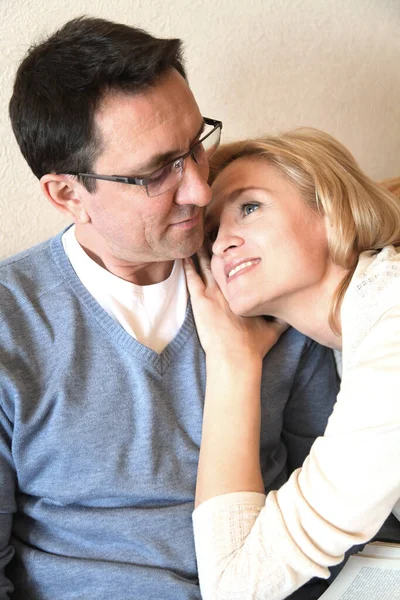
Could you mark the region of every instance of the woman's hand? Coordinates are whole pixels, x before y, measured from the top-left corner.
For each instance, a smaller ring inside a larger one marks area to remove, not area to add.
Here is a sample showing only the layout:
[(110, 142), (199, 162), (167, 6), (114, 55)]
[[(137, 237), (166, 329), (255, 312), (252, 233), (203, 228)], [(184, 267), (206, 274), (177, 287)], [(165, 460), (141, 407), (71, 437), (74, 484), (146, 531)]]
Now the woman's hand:
[(208, 357), (212, 354), (217, 357), (236, 355), (243, 359), (245, 353), (262, 359), (277, 341), (282, 333), (288, 328), (287, 324), (279, 320), (267, 321), (262, 317), (243, 317), (235, 315), (231, 310), (211, 272), (210, 261), (205, 250), (200, 249), (198, 255), (202, 278), (197, 272), (191, 259), (184, 259), (184, 266), (196, 324), (201, 344)]
[(233, 314), (211, 272), (210, 261), (204, 249), (198, 255), (202, 278), (198, 274), (191, 260), (184, 261), (187, 282), (200, 341), (206, 353), (207, 376), (201, 447), (197, 479), (196, 506), (213, 497), (232, 492), (245, 490), (263, 493), (264, 489), (260, 466), (260, 386), (262, 374), (262, 359), (279, 338), (288, 325), (278, 322), (268, 322), (261, 317), (241, 317)]

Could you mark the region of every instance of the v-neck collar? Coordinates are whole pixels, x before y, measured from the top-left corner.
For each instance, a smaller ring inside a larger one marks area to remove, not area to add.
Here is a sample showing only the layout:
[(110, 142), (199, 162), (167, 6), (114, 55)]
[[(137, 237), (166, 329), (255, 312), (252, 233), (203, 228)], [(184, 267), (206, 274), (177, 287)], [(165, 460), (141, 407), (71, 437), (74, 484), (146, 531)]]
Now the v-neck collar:
[(63, 248), (62, 239), (66, 229), (51, 240), (50, 249), (53, 259), (63, 279), (106, 333), (111, 337), (122, 347), (141, 361), (152, 367), (161, 375), (167, 370), (172, 360), (195, 331), (195, 325), (190, 300), (188, 302), (184, 322), (173, 339), (159, 354), (139, 342), (125, 331), (123, 327), (110, 316), (97, 302), (82, 283), (76, 274)]

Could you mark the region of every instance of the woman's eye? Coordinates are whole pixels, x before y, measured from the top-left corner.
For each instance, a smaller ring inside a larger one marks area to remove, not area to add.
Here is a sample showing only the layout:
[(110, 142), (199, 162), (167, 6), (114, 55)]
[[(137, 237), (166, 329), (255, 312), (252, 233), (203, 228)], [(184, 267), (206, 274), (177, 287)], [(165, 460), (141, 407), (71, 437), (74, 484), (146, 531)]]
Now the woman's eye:
[(258, 209), (260, 205), (256, 203), (245, 203), (247, 204), (243, 204), (240, 208), (244, 216), (248, 216), (250, 214), (254, 212)]

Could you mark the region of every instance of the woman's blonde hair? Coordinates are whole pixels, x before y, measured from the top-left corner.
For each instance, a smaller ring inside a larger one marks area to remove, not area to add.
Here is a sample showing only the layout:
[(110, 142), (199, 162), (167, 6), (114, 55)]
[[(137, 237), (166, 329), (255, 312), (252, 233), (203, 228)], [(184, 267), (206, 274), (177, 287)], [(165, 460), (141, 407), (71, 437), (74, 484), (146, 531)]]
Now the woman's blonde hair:
[(388, 244), (400, 245), (400, 200), (373, 181), (362, 172), (354, 158), (346, 148), (330, 135), (314, 128), (301, 128), (279, 135), (247, 140), (223, 145), (212, 158), (210, 166), (210, 179), (211, 183), (222, 169), (237, 159), (245, 157), (259, 157), (280, 170), (297, 188), (307, 205), (327, 218), (329, 223), (328, 240), (329, 250), (333, 262), (348, 271), (335, 293), (330, 310), (330, 326), (337, 334), (340, 330), (338, 315), (343, 297), (356, 267), (360, 253), (366, 250), (379, 250)]

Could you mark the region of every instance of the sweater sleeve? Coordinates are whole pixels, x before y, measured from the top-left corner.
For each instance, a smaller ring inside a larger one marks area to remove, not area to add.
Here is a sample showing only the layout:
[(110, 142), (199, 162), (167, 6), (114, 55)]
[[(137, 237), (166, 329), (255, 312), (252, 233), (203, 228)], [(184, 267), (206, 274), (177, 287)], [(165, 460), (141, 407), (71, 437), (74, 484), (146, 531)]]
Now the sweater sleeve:
[(12, 585), (5, 575), (5, 568), (13, 557), (14, 551), (10, 543), (11, 530), (13, 514), (16, 510), (15, 495), (15, 482), (16, 478), (11, 453), (11, 434), (12, 426), (2, 406), (2, 391), (0, 386), (0, 600), (6, 600), (14, 589)]
[(312, 445), (316, 438), (324, 434), (329, 417), (332, 413), (340, 387), (340, 381), (338, 377), (334, 355), (331, 350), (322, 346), (311, 340), (307, 340), (294, 378), (290, 395), (283, 412), (283, 425), (281, 435), (287, 450), (287, 466), (289, 474), (301, 466), (310, 452)]
[(204, 600), (257, 599), (282, 600), (313, 576), (329, 577), (328, 567), (341, 562), (345, 551), (353, 545), (366, 542), (377, 532), (400, 496), (400, 477), (398, 471), (400, 460), (400, 308), (396, 306), (381, 315), (359, 345), (354, 355), (351, 368), (345, 373), (339, 395), (324, 436), (317, 439), (301, 469), (297, 469), (281, 489), (270, 493), (263, 504), (254, 502), (254, 496), (233, 493), (211, 499), (198, 507), (193, 516), (200, 582)]

